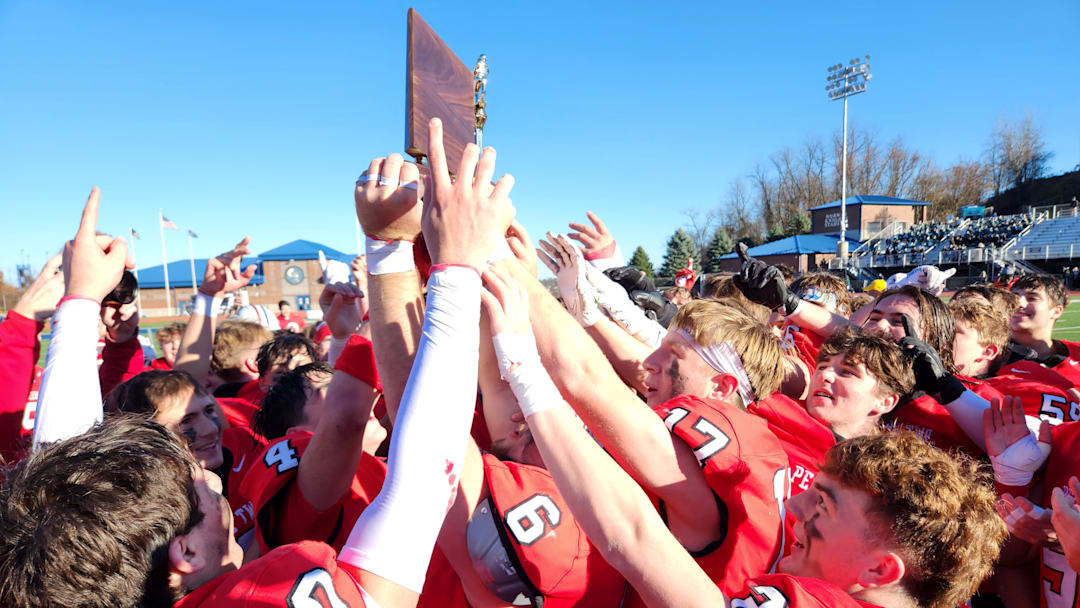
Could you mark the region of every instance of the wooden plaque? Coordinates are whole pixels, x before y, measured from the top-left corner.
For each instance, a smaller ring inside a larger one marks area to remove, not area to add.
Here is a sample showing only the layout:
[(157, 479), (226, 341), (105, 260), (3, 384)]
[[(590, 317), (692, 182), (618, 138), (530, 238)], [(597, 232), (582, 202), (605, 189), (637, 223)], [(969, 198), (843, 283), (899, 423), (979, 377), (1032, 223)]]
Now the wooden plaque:
[(408, 12), (408, 31), (406, 93), (406, 152), (420, 162), (428, 154), (428, 122), (435, 116), (442, 120), (444, 129), (444, 146), (450, 173), (457, 172), (464, 146), (474, 138), (473, 78), (472, 73), (415, 10), (410, 8)]

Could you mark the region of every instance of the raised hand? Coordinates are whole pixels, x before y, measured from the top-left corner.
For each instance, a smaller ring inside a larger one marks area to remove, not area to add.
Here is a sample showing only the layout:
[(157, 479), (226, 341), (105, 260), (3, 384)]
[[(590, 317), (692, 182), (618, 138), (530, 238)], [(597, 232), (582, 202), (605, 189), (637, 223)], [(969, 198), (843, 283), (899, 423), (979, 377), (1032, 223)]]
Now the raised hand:
[(1080, 566), (1080, 508), (1075, 501), (1080, 494), (1080, 481), (1074, 476), (1068, 481), (1068, 488), (1054, 488), (1051, 496), (1052, 506), (1051, 523), (1064, 550), (1068, 563), (1074, 570)]
[(247, 285), (255, 274), (256, 267), (253, 263), (241, 272), (240, 268), (242, 256), (250, 253), (248, 246), (250, 242), (250, 237), (246, 237), (231, 250), (209, 260), (201, 283), (198, 289), (201, 293), (214, 297), (236, 290)]
[(13, 310), (24, 317), (41, 322), (51, 317), (60, 299), (64, 293), (64, 275), (59, 270), (63, 258), (62, 254), (57, 254), (45, 264), (42, 270), (34, 281), (20, 298)]
[(742, 261), (740, 272), (733, 277), (733, 282), (747, 298), (753, 302), (763, 305), (772, 310), (778, 309), (782, 306), (786, 314), (791, 315), (800, 303), (798, 297), (788, 291), (783, 275), (778, 269), (750, 256), (745, 243), (739, 243), (736, 248), (738, 255)]
[(135, 337), (138, 332), (139, 320), (137, 304), (133, 302), (128, 304), (106, 305), (101, 308), (101, 319), (106, 329), (106, 339), (115, 343), (125, 342)]
[(62, 259), (65, 288), (65, 295), (90, 299), (99, 302), (120, 282), (124, 268), (135, 268), (134, 260), (128, 255), (126, 243), (122, 237), (113, 238), (97, 234), (96, 230), (100, 200), (100, 189), (93, 187), (83, 212), (81, 222), (75, 238), (65, 244)]
[(356, 283), (354, 271), (350, 264), (346, 264), (337, 260), (327, 259), (323, 251), (319, 249), (318, 256), (323, 282), (325, 286), (324, 290), (334, 287), (335, 291), (354, 298), (364, 296), (363, 292)]
[[(1029, 437), (1033, 446), (1036, 439), (1034, 435), (1028, 427), (1020, 398), (1006, 395), (1003, 399), (996, 398), (991, 399), (990, 408), (983, 412), (984, 435), (986, 443), (987, 454), (993, 459), (1005, 453), (1009, 448)], [(1048, 421), (1043, 420), (1040, 427), (1038, 441), (1050, 445), (1050, 426)]]
[(538, 258), (536, 249), (533, 248), (531, 239), (525, 228), (517, 221), (513, 219), (507, 232), (507, 241), (512, 253), (524, 269), (528, 271), (534, 279), (538, 277)]
[(568, 237), (581, 243), (585, 260), (590, 260), (619, 258), (606, 266), (614, 267), (622, 265), (621, 255), (617, 255), (617, 248), (616, 241), (602, 221), (590, 211), (586, 211), (587, 217), (593, 226), (572, 222), (568, 225), (574, 232), (569, 232)]
[(1008, 493), (1001, 495), (995, 505), (995, 509), (1005, 522), (1010, 532), (1022, 540), (1036, 546), (1054, 545), (1058, 543), (1058, 537), (1051, 523), (1052, 514), (1049, 509), (1044, 509), (1032, 503), (1024, 497), (1015, 497)]
[(358, 306), (361, 296), (352, 295), (344, 292), (341, 284), (326, 285), (319, 297), (319, 303), (323, 313), (323, 318), (335, 339), (339, 340), (346, 339), (357, 330), (362, 320), (362, 315)]
[(496, 265), (489, 265), (483, 272), (483, 278), (486, 290), (480, 293), (484, 308), (488, 313), (491, 325), (492, 336), (508, 333), (525, 335), (531, 333), (528, 309), (528, 295), (523, 286), (506, 270)]
[(496, 152), (494, 148), (486, 147), (478, 160), (478, 148), (473, 144), (466, 145), (456, 176), (456, 181), (451, 180), (443, 146), (443, 129), (441, 120), (434, 118), (429, 123), (430, 160), (433, 194), (425, 204), (421, 223), (426, 245), (434, 265), (453, 264), (482, 268), (493, 250), (496, 238), (503, 238), (512, 208), (508, 197), (514, 183), (513, 176), (506, 175), (499, 179), (494, 188), (489, 185), (495, 169)]
[(368, 237), (388, 241), (401, 240), (414, 241), (421, 232), (422, 205), (418, 204), (424, 195), (425, 188), (416, 165), (404, 161), (401, 155), (395, 153), (383, 158), (373, 159), (356, 183), (354, 194), (356, 214), (364, 232)]
[(569, 241), (567, 237), (547, 232), (547, 240), (539, 240), (541, 249), (536, 250), (541, 260), (555, 275), (563, 302), (568, 312), (584, 326), (590, 326), (602, 317), (596, 302), (595, 290), (585, 275), (587, 264), (579, 248)]

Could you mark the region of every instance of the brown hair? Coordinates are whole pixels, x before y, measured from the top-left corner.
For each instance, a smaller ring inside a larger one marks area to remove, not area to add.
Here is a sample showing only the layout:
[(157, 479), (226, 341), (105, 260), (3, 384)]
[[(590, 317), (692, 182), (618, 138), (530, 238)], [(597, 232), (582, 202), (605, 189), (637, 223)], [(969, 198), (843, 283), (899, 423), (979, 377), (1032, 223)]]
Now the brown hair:
[(211, 362), (211, 371), (223, 377), (240, 369), (244, 364), (244, 352), (260, 346), (272, 338), (271, 332), (260, 324), (243, 321), (226, 321), (218, 325), (215, 331), (212, 357)]
[(1056, 306), (1067, 307), (1069, 302), (1068, 294), (1064, 284), (1058, 279), (1050, 275), (1034, 274), (1026, 274), (1021, 276), (1012, 283), (1010, 289), (1014, 294), (1017, 290), (1024, 289), (1032, 289), (1043, 288), (1049, 301), (1052, 306)]
[(1010, 355), (1008, 347), (1010, 338), (1008, 321), (992, 306), (974, 298), (966, 298), (959, 300), (954, 300), (949, 303), (949, 307), (952, 312), (956, 322), (963, 321), (978, 333), (980, 346), (998, 345), (999, 353), (996, 359), (991, 362), (990, 372), (995, 372), (1005, 363)]
[(199, 396), (210, 396), (205, 388), (187, 372), (175, 370), (168, 371), (160, 370), (148, 370), (137, 375), (115, 387), (105, 398), (105, 411), (111, 413), (119, 412), (138, 415), (151, 419), (165, 406), (167, 401), (190, 391)]
[(868, 372), (877, 379), (877, 391), (879, 395), (906, 395), (912, 390), (915, 382), (910, 362), (905, 358), (902, 351), (896, 343), (881, 335), (863, 333), (853, 327), (846, 327), (831, 335), (820, 348), (818, 358), (819, 362), (837, 355), (844, 355), (844, 360), (851, 365), (864, 365)]
[(670, 329), (682, 329), (688, 332), (696, 343), (702, 346), (710, 346), (725, 342), (730, 343), (740, 358), (754, 391), (762, 399), (778, 390), (784, 374), (784, 355), (779, 342), (766, 324), (734, 305), (717, 300), (693, 300), (682, 307), (671, 323)]
[(677, 297), (681, 297), (683, 299), (688, 300), (692, 299), (692, 293), (685, 287), (676, 286), (665, 289), (662, 292), (663, 297), (669, 301), (675, 302)]
[(813, 288), (826, 294), (836, 296), (836, 313), (846, 317), (852, 311), (849, 293), (846, 285), (843, 280), (836, 276), (826, 272), (810, 272), (800, 276), (793, 281), (789, 287), (789, 291), (797, 294), (801, 294), (808, 289)]
[(859, 310), (868, 304), (872, 303), (875, 299), (875, 297), (869, 294), (863, 293), (849, 294), (849, 304), (850, 308), (849, 315)]
[(256, 412), (251, 429), (264, 437), (272, 440), (285, 435), (290, 428), (306, 422), (305, 406), (316, 382), (320, 376), (331, 376), (335, 370), (324, 362), (316, 362), (304, 365), (282, 374), (268, 390), (260, 407)]
[(1001, 315), (1006, 319), (1011, 316), (1018, 306), (1018, 296), (1011, 292), (989, 284), (974, 284), (965, 286), (955, 292), (950, 302), (955, 302), (966, 299), (977, 298), (983, 299), (988, 303)]
[(286, 361), (298, 350), (305, 352), (309, 357), (311, 361), (317, 361), (318, 358), (314, 344), (308, 339), (302, 335), (289, 332), (280, 332), (270, 340), (262, 344), (257, 355), (257, 363), (259, 375), (264, 377), (274, 364)]
[(168, 548), (173, 539), (192, 530), (202, 519), (192, 473), (197, 464), (179, 439), (163, 426), (138, 417), (120, 416), (98, 424), (84, 434), (48, 445), (31, 454), (8, 473), (0, 494), (0, 602), (5, 606), (170, 607), (179, 598), (176, 590), (170, 587)]
[(875, 305), (892, 296), (903, 296), (914, 300), (919, 310), (921, 318), (921, 339), (937, 351), (946, 369), (953, 370), (952, 352), (955, 335), (955, 323), (952, 313), (944, 302), (929, 292), (913, 285), (898, 286), (884, 292), (877, 298)]
[(981, 583), (991, 572), (1008, 533), (1004, 523), (994, 510), (995, 496), (991, 479), (984, 468), (971, 458), (961, 454), (950, 455), (928, 444), (914, 433), (898, 431), (845, 440), (828, 450), (821, 470), (847, 487), (869, 493), (876, 504), (868, 516), (879, 525), (873, 541), (883, 541), (895, 547), (903, 559), (907, 570), (901, 584), (918, 606), (929, 608), (952, 608), (970, 598)]
[(173, 323), (159, 329), (156, 334), (156, 337), (160, 345), (177, 340), (181, 338), (186, 327), (186, 324), (182, 323)]

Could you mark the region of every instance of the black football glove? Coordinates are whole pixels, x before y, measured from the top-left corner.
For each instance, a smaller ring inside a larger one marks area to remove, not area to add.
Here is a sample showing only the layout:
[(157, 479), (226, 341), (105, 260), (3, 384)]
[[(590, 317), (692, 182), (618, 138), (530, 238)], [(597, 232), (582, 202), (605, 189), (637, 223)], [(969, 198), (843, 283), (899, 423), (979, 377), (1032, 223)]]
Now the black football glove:
[(911, 362), (915, 378), (915, 389), (932, 395), (939, 394), (941, 404), (947, 404), (957, 399), (967, 388), (952, 374), (946, 369), (938, 352), (927, 343), (916, 337), (917, 333), (910, 317), (902, 314), (902, 319), (905, 331), (905, 337), (900, 340), (899, 345)]
[(785, 314), (789, 315), (794, 312), (799, 303), (799, 298), (793, 293), (789, 292), (783, 276), (779, 269), (754, 258), (749, 255), (745, 243), (738, 243), (737, 252), (743, 263), (740, 272), (733, 277), (733, 282), (749, 300), (773, 310), (783, 307)]

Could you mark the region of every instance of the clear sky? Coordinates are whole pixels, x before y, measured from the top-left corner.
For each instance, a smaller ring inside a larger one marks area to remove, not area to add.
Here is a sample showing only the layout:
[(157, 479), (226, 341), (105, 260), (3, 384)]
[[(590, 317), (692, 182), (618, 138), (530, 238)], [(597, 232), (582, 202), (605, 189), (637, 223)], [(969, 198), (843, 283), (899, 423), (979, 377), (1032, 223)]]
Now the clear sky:
[[(1055, 174), (1080, 164), (1080, 1), (1054, 0), (1043, 2), (663, 2), (619, 3), (419, 2), (418, 11), (470, 67), (482, 51), (489, 59), (487, 143), (499, 150), (498, 170), (518, 178), (513, 196), (520, 218), (535, 238), (593, 210), (609, 223), (627, 255), (640, 243), (658, 265), (668, 237), (684, 220), (682, 209), (718, 207), (732, 179), (749, 172), (756, 161), (809, 135), (826, 136), (841, 125), (841, 103), (826, 101), (826, 66), (869, 53), (874, 75), (868, 93), (852, 98), (851, 119), (888, 139), (898, 135), (942, 164), (978, 156), (998, 118), (1032, 116), (1043, 131)], [(188, 1), (182, 2), (1, 0), (0, 16), (0, 268), (10, 278), (19, 259), (29, 260), (35, 270), (72, 235), (91, 185), (102, 187), (101, 230), (124, 234), (131, 225), (144, 237), (135, 244), (139, 267), (162, 263), (156, 211), (160, 208), (182, 231), (167, 233), (170, 260), (187, 257), (186, 229), (196, 231), (195, 256), (219, 254), (247, 233), (256, 253), (300, 237), (355, 253), (352, 184), (372, 157), (403, 151), (406, 4), (375, 2)]]

